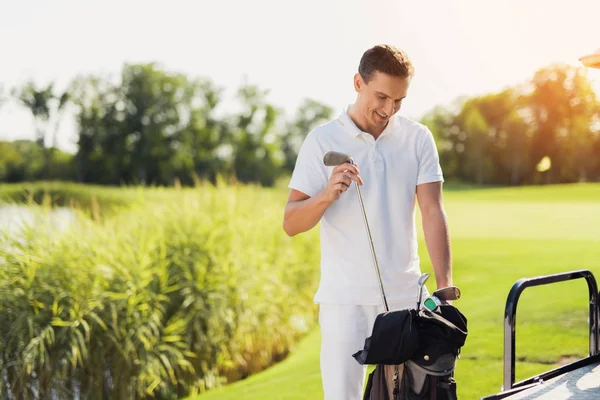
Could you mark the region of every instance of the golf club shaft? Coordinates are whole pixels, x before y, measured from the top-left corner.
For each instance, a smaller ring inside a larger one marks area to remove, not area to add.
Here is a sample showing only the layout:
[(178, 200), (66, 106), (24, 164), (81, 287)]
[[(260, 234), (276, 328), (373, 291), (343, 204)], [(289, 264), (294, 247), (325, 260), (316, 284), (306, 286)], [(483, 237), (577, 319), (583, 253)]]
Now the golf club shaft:
[[(384, 290), (380, 272), (376, 256), (373, 242), (367, 218), (359, 185), (356, 182), (356, 185), (359, 202), (362, 212), (369, 241), (372, 256), (375, 268), (376, 268), (377, 276), (381, 291), (382, 300), (386, 312), (390, 310), (387, 301)], [(353, 158), (344, 153), (333, 151), (328, 151), (323, 158), (323, 163), (327, 166), (336, 166), (345, 163), (355, 164)]]
[(357, 193), (365, 224), (366, 230), (368, 235), (371, 252), (374, 264), (376, 269), (378, 280), (380, 286), (382, 298), (386, 313), (389, 310), (388, 304), (386, 298), (379, 268), (376, 256), (373, 242), (368, 222), (360, 189), (359, 185), (356, 182)]

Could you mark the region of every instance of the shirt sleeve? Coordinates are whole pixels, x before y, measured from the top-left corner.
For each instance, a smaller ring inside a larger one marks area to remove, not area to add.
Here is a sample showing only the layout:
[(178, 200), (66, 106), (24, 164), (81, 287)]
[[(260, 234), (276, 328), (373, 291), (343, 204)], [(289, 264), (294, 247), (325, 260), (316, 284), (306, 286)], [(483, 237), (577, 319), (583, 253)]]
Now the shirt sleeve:
[(312, 130), (307, 136), (301, 146), (297, 157), (294, 170), (288, 188), (297, 190), (311, 197), (315, 196), (318, 193), (326, 186), (328, 180), (327, 169), (322, 160), (324, 154), (315, 134)]
[(433, 182), (443, 182), (444, 180), (442, 170), (439, 161), (439, 156), (433, 135), (429, 129), (425, 127), (424, 137), (422, 143), (419, 159), (418, 175), (417, 180), (417, 185)]

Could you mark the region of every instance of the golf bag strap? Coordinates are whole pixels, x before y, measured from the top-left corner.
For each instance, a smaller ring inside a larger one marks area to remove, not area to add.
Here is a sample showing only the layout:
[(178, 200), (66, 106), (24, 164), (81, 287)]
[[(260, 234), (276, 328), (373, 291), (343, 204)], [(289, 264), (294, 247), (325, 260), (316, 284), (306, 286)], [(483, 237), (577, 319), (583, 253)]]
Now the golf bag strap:
[(437, 386), (440, 387), (445, 390), (449, 390), (450, 389), (450, 385), (449, 383), (440, 381), (441, 382), (438, 382)]
[(437, 389), (439, 382), (439, 380), (437, 376), (430, 376), (431, 381), (430, 388), (430, 400), (437, 400)]

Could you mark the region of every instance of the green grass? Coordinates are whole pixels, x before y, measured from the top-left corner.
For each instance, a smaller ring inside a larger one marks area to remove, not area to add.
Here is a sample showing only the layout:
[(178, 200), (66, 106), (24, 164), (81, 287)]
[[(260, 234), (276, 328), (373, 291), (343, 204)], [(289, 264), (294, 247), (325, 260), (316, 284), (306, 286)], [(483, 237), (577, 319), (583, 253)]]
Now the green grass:
[[(323, 398), (319, 369), (314, 366), (319, 364), (319, 347), (320, 335), (319, 331), (315, 330), (299, 343), (291, 357), (263, 372), (246, 380), (237, 382), (225, 387), (213, 390), (196, 398), (204, 400), (239, 399), (250, 400), (262, 400), (266, 398), (276, 400), (315, 399)], [(478, 379), (482, 375), (496, 375), (502, 368), (502, 360), (493, 360), (483, 363), (476, 360), (462, 358), (459, 362), (459, 368), (456, 375), (459, 382), (465, 387), (468, 383), (471, 393), (486, 393), (490, 391), (490, 381)], [(543, 371), (547, 367), (532, 363), (524, 362), (519, 364), (522, 373), (529, 376)], [(495, 392), (500, 390), (501, 383), (499, 381), (491, 390)], [(477, 375), (467, 373), (477, 369)], [(470, 398), (461, 393), (460, 398)], [(368, 373), (373, 369), (369, 366)]]
[[(515, 281), (521, 278), (580, 269), (589, 269), (600, 278), (600, 184), (574, 185), (515, 188), (498, 188), (445, 191), (445, 200), (451, 231), (455, 282), (463, 291), (463, 298), (455, 303), (468, 319), (469, 335), (456, 371), (459, 399), (476, 399), (499, 391), (502, 383), (503, 315), (507, 294)], [(517, 381), (556, 367), (563, 358), (586, 356), (588, 351), (587, 316), (587, 287), (583, 279), (544, 287), (526, 289), (520, 300), (517, 315), (517, 356), (516, 377)], [(197, 397), (197, 400), (254, 399), (322, 399), (319, 365), (319, 333), (316, 329), (300, 343), (286, 360), (256, 375)], [(420, 229), (420, 250), (423, 271), (432, 272)]]
[[(288, 296), (266, 294), (269, 289), (279, 288), (284, 281), (302, 289), (302, 310), (311, 301), (319, 250), (317, 230), (294, 238), (286, 238), (279, 226), (287, 193), (285, 188), (247, 190), (241, 186), (206, 196), (195, 189), (138, 188), (134, 187), (116, 188), (58, 183), (0, 185), (0, 200), (11, 202), (30, 202), (77, 207), (102, 223), (73, 233), (77, 239), (64, 244), (67, 252), (57, 248), (52, 235), (35, 235), (35, 256), (27, 263), (38, 272), (81, 270), (81, 275), (64, 273), (64, 281), (73, 285), (73, 293), (85, 297), (86, 276), (106, 265), (124, 265), (123, 274), (132, 266), (162, 263), (161, 258), (147, 256), (155, 249), (169, 248), (176, 238), (186, 239), (170, 262), (201, 263), (195, 255), (188, 254), (190, 248), (205, 249), (198, 239), (206, 231), (222, 252), (218, 255), (247, 273), (234, 286), (248, 285), (256, 271), (269, 272), (268, 267), (295, 264), (295, 268), (273, 270), (271, 285), (255, 287), (262, 295), (248, 293), (246, 297), (265, 300), (255, 306), (268, 325), (255, 312), (244, 314), (248, 321), (242, 334), (255, 339), (242, 341), (250, 352), (257, 355), (274, 350), (266, 343), (286, 334), (268, 327), (280, 326), (277, 317), (288, 314), (282, 305)], [(462, 288), (463, 298), (455, 303), (469, 320), (469, 335), (456, 371), (460, 399), (477, 399), (484, 395), (498, 392), (502, 383), (503, 316), (506, 297), (513, 283), (520, 278), (579, 269), (589, 269), (600, 277), (600, 184), (575, 184), (524, 188), (474, 188), (463, 185), (447, 185), (445, 198), (452, 238), (455, 283)], [(587, 352), (587, 288), (582, 280), (538, 288), (527, 289), (519, 302), (517, 326), (517, 381), (555, 367), (563, 360), (584, 357)], [(197, 400), (248, 399), (322, 399), (319, 365), (319, 330), (314, 328), (300, 343), (292, 346), (290, 355), (283, 361), (243, 380), (198, 396)], [(242, 204), (244, 225), (235, 227), (227, 207), (238, 209)], [(419, 226), (422, 271), (432, 272)], [(154, 212), (166, 206), (174, 216), (163, 221)], [(53, 272), (48, 279), (60, 280), (63, 275)], [(50, 281), (39, 278), (40, 288)], [(14, 278), (25, 279), (28, 274), (16, 274)], [(131, 252), (118, 250), (129, 244)], [(140, 228), (124, 229), (132, 223)], [(140, 279), (129, 279), (134, 287)], [(144, 272), (131, 270), (134, 275)]]

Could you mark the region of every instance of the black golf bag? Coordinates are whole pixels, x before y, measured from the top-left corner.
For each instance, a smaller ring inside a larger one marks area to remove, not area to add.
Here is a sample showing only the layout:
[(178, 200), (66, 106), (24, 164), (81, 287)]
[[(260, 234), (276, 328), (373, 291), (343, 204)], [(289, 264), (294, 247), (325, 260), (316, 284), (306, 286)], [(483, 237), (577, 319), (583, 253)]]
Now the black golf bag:
[[(371, 336), (365, 340), (364, 349), (352, 355), (361, 364), (377, 365), (375, 369), (369, 376), (363, 400), (457, 400), (456, 383), (453, 377), (457, 359), (467, 336), (467, 318), (453, 305), (441, 305), (437, 311), (404, 309), (382, 313), (376, 318)], [(397, 370), (400, 374), (390, 382), (389, 373), (386, 375), (386, 365), (388, 373), (391, 366), (400, 366)]]

